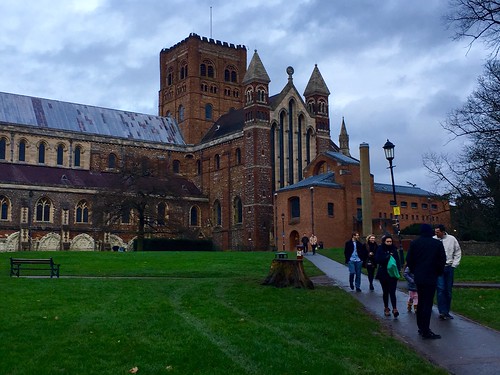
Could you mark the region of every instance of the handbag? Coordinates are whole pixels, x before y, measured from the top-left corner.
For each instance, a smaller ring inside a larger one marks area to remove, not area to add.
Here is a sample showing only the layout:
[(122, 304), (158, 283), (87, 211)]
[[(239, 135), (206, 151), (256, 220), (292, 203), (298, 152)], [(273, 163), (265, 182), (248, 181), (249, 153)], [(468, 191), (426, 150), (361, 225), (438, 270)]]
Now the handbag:
[(396, 260), (394, 258), (391, 254), (387, 265), (387, 271), (390, 277), (396, 278), (399, 279), (400, 277), (400, 275)]

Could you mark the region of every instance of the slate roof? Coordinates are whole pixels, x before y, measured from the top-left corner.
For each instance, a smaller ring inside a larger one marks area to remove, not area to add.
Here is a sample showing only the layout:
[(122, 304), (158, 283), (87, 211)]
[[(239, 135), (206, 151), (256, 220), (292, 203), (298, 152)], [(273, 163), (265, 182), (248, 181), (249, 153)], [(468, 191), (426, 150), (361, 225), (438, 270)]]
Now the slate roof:
[(251, 82), (258, 82), (268, 84), (270, 80), (269, 76), (256, 50), (255, 49), (251, 60), (248, 68), (246, 72), (242, 83), (246, 85)]
[(304, 96), (308, 96), (316, 94), (324, 95), (326, 96), (330, 95), (330, 92), (316, 64), (304, 92)]
[(34, 127), (105, 136), (109, 136), (134, 140), (155, 142), (179, 145), (185, 145), (181, 132), (175, 120), (169, 117), (163, 117), (126, 111), (40, 98), (0, 92), (0, 123), (12, 124), (20, 126)]
[[(422, 189), (417, 187), (403, 186), (399, 185), (395, 185), (396, 194), (408, 195), (423, 196), (434, 196), (435, 194)], [(392, 193), (392, 185), (390, 184), (374, 183), (374, 188), (375, 192), (379, 192)]]
[(242, 131), (244, 127), (244, 109), (236, 109), (238, 110), (233, 110), (223, 115), (217, 120), (209, 131), (205, 135), (201, 141), (203, 143), (211, 141), (228, 135)]
[(322, 187), (336, 188), (340, 188), (342, 186), (335, 182), (335, 177), (334, 172), (328, 172), (322, 174), (311, 176), (300, 181), (292, 185), (287, 186), (278, 190), (280, 192), (291, 190), (299, 189), (317, 186)]
[(340, 152), (330, 151), (325, 152), (325, 154), (329, 157), (334, 159), (342, 163), (343, 164), (348, 164), (359, 165), (359, 161), (358, 160), (353, 158), (354, 157), (347, 156)]
[[(99, 189), (111, 187), (116, 187), (122, 177), (119, 173), (105, 172), (94, 172), (86, 170), (70, 169), (54, 167), (29, 165), (6, 163), (0, 162), (0, 183), (18, 186), (23, 185), (34, 186), (60, 187), (86, 189)], [(169, 186), (182, 190), (183, 195), (194, 196), (202, 196), (200, 190), (190, 181), (182, 177), (173, 175), (169, 177)], [(145, 178), (144, 183), (150, 186), (154, 184), (162, 184), (163, 179), (152, 178)]]

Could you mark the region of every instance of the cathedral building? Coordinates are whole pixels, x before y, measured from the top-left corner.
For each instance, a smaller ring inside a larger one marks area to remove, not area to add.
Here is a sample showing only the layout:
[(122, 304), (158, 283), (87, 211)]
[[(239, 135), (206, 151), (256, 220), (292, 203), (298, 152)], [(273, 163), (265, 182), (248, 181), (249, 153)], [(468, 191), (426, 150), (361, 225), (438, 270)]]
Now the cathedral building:
[[(368, 221), (380, 234), (392, 225), (391, 191), (386, 185), (374, 183), (368, 164), (351, 157), (345, 122), (340, 127), (339, 147), (331, 139), (329, 112), (329, 90), (316, 65), (302, 96), (293, 83), (293, 67), (286, 68), (288, 82), (278, 94), (269, 95), (270, 78), (256, 50), (247, 65), (247, 48), (191, 34), (186, 39), (160, 52), (159, 115), (144, 114), (0, 92), (0, 251), (33, 250), (105, 250), (118, 247), (129, 249), (139, 230), (147, 237), (190, 237), (212, 239), (219, 249), (250, 250), (294, 249), (298, 234), (315, 232), (326, 247), (341, 246), (353, 230), (366, 230)], [(447, 202), (438, 201), (433, 195), (418, 188), (397, 187), (403, 226), (424, 221), (449, 222)], [(127, 197), (127, 205), (117, 194), (110, 195), (111, 190)], [(369, 177), (362, 181), (363, 169)]]

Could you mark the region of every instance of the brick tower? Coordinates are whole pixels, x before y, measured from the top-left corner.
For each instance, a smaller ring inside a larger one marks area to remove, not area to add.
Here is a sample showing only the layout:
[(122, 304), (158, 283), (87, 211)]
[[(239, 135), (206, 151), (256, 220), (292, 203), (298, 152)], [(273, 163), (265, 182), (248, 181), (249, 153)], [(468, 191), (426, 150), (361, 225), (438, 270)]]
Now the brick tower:
[(243, 107), (243, 91), (242, 80), (246, 72), (247, 51), (245, 46), (231, 44), (206, 38), (193, 33), (187, 38), (170, 48), (163, 49), (160, 54), (159, 116), (173, 116), (177, 121), (187, 144), (197, 144), (203, 137), (217, 119), (231, 109), (238, 109)]
[(272, 177), (273, 173), (270, 150), (270, 122), (269, 85), (270, 79), (256, 50), (243, 80), (245, 97), (244, 112), (244, 163), (247, 182), (245, 186), (245, 228), (250, 248), (261, 250), (269, 250), (269, 239), (273, 231), (273, 224)]

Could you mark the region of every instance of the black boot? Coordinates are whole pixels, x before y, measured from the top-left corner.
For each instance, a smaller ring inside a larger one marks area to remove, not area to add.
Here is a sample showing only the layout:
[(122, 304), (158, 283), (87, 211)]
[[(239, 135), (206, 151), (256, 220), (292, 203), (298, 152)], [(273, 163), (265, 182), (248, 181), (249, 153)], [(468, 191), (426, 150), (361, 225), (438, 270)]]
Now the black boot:
[(351, 290), (354, 290), (354, 283), (353, 285), (354, 279), (355, 274), (354, 276), (354, 274), (350, 274), (349, 277), (349, 281)]

